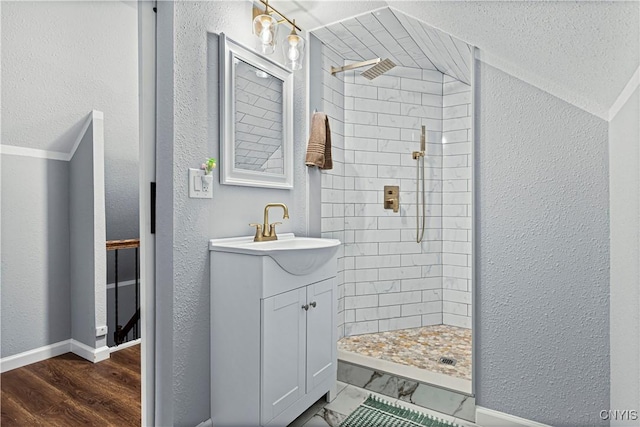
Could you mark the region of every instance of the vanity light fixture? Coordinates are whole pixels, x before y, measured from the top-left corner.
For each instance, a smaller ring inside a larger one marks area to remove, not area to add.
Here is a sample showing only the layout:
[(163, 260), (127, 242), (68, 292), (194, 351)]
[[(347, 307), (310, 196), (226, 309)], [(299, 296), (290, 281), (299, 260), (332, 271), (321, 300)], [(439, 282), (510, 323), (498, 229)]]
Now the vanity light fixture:
[[(286, 38), (283, 47), (285, 66), (294, 71), (301, 69), (304, 56), (305, 39), (298, 34), (297, 31), (302, 31), (300, 27), (296, 25), (295, 20), (291, 20), (268, 4), (268, 0), (259, 0), (265, 7), (264, 12), (254, 6), (253, 11), (254, 18), (253, 23), (253, 32), (257, 39), (257, 50), (262, 54), (270, 54), (274, 52), (276, 43), (277, 29), (279, 23), (286, 22), (290, 25), (292, 29), (290, 33)], [(271, 14), (275, 14), (283, 19), (277, 20)]]
[(305, 39), (299, 36), (296, 31), (295, 20), (294, 18), (291, 33), (287, 37), (286, 42), (283, 46), (285, 61), (285, 65), (293, 71), (301, 69), (304, 56)]
[(253, 34), (257, 37), (256, 47), (259, 52), (263, 54), (272, 54), (275, 50), (277, 30), (278, 21), (270, 15), (269, 11), (268, 0), (264, 1), (265, 7), (264, 13), (258, 14), (256, 16), (256, 9), (254, 6)]

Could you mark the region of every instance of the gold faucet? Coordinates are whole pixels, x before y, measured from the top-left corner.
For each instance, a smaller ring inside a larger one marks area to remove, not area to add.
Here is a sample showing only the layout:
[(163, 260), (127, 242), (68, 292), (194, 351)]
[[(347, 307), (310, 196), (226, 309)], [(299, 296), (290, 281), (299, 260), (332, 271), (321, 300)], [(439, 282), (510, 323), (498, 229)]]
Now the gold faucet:
[(268, 212), (270, 207), (282, 207), (284, 212), (283, 219), (289, 219), (288, 208), (284, 203), (268, 203), (264, 209), (264, 224), (251, 223), (250, 226), (256, 227), (256, 233), (254, 239), (255, 242), (277, 240), (276, 229), (276, 225), (282, 224), (280, 222), (275, 222), (269, 225)]

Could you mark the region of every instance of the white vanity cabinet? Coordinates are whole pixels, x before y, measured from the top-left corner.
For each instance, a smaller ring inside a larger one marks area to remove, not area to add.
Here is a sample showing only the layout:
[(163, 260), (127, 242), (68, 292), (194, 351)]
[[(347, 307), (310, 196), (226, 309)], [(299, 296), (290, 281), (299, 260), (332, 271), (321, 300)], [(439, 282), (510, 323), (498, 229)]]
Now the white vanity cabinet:
[(335, 307), (334, 279), (328, 279), (323, 281), (267, 298), (262, 301), (262, 364), (261, 368), (262, 400), (261, 420), (264, 425), (281, 413), (294, 402), (332, 378), (335, 372), (335, 344), (334, 337), (335, 325), (333, 318)]
[(335, 277), (337, 268), (336, 246), (331, 251), (325, 262), (306, 274), (298, 275), (289, 273), (276, 262), (277, 256), (227, 252), (210, 244), (211, 274), (211, 404), (213, 425), (230, 426), (285, 426), (296, 418), (322, 396), (334, 390), (337, 377), (337, 294)]

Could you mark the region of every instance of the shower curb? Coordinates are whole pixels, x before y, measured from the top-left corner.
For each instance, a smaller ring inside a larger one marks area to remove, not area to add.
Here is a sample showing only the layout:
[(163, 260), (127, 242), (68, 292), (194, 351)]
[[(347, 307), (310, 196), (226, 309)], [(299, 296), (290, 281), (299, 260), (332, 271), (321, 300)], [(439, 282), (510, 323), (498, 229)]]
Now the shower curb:
[(474, 422), (476, 409), (474, 396), (435, 385), (407, 378), (376, 369), (349, 362), (338, 360), (338, 381), (353, 385), (374, 392), (446, 414), (455, 417)]

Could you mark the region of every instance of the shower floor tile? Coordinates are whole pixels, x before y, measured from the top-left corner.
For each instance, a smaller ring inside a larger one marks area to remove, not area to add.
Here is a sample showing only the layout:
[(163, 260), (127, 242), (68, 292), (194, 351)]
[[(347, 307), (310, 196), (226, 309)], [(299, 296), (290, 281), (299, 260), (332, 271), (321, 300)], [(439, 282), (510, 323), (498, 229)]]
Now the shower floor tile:
[[(345, 337), (338, 341), (338, 349), (404, 365), (410, 366), (467, 380), (471, 380), (472, 336), (470, 329), (446, 325), (436, 325), (424, 327), (407, 329)], [(438, 363), (439, 357), (447, 357), (457, 359), (454, 366)]]

